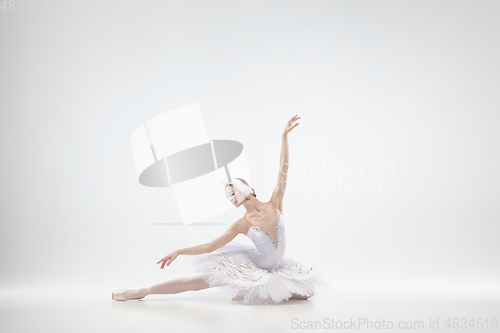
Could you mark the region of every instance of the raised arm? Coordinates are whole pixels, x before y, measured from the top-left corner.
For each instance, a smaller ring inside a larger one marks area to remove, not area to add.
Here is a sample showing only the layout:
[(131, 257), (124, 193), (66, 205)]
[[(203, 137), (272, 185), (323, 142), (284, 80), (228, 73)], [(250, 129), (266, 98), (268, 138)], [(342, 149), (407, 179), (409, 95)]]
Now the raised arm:
[(188, 248), (179, 249), (166, 256), (160, 260), (157, 264), (162, 263), (161, 269), (163, 269), (165, 265), (169, 266), (172, 261), (176, 259), (178, 255), (198, 255), (212, 252), (217, 249), (228, 243), (236, 237), (240, 233), (245, 233), (245, 218), (241, 218), (235, 222), (227, 229), (225, 233), (212, 241), (208, 243), (203, 244)]
[(280, 161), (277, 184), (272, 194), (271, 201), (279, 208), (280, 212), (283, 212), (282, 204), (284, 195), (286, 188), (288, 172), (289, 164), (288, 133), (300, 123), (293, 124), (294, 122), (301, 118), (297, 114), (288, 121), (282, 134), (282, 145), (280, 155)]

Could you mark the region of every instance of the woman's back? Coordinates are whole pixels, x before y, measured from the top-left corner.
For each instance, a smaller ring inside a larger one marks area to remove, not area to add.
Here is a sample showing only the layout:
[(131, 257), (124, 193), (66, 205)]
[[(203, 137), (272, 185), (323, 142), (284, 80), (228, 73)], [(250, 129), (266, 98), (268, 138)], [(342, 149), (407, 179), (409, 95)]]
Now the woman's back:
[(258, 226), (253, 226), (249, 228), (247, 235), (256, 247), (248, 250), (247, 251), (248, 256), (259, 266), (265, 269), (275, 269), (279, 264), (285, 252), (286, 246), (286, 239), (284, 223), (284, 219), (282, 214), (277, 214), (275, 219), (273, 236), (266, 230)]
[(247, 231), (246, 235), (248, 235), (248, 231), (249, 231), (253, 228), (257, 228), (261, 229), (265, 231), (270, 235), (273, 240), (276, 240), (276, 235), (275, 233), (277, 217), (278, 215), (282, 215), (281, 211), (270, 201), (264, 204), (266, 204), (264, 209), (258, 214), (245, 214), (245, 228)]

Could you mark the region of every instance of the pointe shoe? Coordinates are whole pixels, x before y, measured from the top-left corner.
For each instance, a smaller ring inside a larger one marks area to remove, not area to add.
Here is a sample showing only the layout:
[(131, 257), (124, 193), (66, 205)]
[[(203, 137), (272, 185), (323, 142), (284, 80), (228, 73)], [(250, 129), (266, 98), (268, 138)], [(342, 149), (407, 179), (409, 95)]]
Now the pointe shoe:
[(116, 291), (112, 293), (112, 299), (115, 300), (119, 301), (132, 300), (138, 300), (143, 298), (149, 294), (150, 294), (148, 288), (140, 288), (139, 291), (139, 296), (141, 295), (145, 295), (144, 296), (138, 297), (132, 298), (128, 298), (124, 296), (124, 292), (129, 290), (131, 289), (124, 289)]

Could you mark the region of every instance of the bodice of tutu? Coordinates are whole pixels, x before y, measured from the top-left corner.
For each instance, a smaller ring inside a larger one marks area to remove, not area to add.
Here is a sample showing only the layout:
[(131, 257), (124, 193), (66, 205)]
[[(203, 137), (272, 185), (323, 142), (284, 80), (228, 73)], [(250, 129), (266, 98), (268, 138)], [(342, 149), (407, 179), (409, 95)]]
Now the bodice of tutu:
[(286, 243), (284, 223), (284, 218), (282, 214), (278, 214), (275, 223), (275, 232), (276, 242), (268, 232), (256, 226), (251, 226), (247, 234), (255, 246), (256, 247), (247, 251), (247, 253), (252, 260), (259, 266), (267, 270), (275, 269), (279, 264), (281, 259), (285, 253)]
[(319, 273), (311, 267), (302, 264), (285, 255), (286, 240), (284, 218), (281, 212), (276, 216), (275, 227), (275, 239), (262, 228), (255, 226), (250, 226), (247, 235), (254, 245), (243, 245), (233, 241), (210, 253), (206, 253), (193, 258), (195, 271), (205, 276), (205, 281), (212, 287), (221, 287), (223, 292), (228, 292), (234, 297), (241, 297), (246, 304), (256, 304), (279, 303), (292, 297), (293, 293), (300, 295), (310, 296), (314, 294), (316, 286), (327, 286)]

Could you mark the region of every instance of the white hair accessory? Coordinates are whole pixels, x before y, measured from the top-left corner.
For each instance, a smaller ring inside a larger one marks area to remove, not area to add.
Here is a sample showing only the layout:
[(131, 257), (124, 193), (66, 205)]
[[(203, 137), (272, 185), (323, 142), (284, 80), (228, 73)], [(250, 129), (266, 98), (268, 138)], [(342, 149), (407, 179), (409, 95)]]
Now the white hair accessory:
[(246, 198), (253, 193), (253, 191), (250, 187), (245, 184), (240, 180), (236, 178), (232, 178), (234, 179), (230, 182), (225, 180), (220, 180), (221, 183), (226, 186), (232, 186), (245, 198)]
[(246, 198), (253, 193), (253, 191), (250, 187), (245, 184), (240, 180), (236, 178), (234, 178), (232, 184), (239, 193), (245, 198)]

